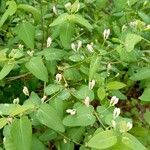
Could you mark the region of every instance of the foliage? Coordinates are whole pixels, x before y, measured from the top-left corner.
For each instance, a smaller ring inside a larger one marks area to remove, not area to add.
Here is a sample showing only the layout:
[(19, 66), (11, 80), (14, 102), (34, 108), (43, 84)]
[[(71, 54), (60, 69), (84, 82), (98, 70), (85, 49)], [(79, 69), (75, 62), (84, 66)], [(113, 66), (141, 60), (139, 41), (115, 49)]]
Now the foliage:
[(67, 150), (99, 150), (103, 149), (112, 150), (145, 150), (150, 148), (149, 123), (150, 125), (150, 112), (148, 108), (150, 101), (150, 49), (150, 16), (150, 3), (146, 0), (78, 0), (74, 1), (62, 0), (53, 1), (43, 0), (39, 1), (25, 0), (1, 0), (0, 3), (0, 98), (0, 130), (1, 149), (12, 150), (46, 150), (50, 149)]

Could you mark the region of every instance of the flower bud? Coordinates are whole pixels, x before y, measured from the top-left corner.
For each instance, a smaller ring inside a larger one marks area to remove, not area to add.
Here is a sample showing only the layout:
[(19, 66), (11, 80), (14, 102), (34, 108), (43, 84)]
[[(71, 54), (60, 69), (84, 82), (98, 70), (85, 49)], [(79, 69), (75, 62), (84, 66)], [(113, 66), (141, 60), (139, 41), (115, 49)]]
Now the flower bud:
[(19, 98), (17, 98), (13, 100), (13, 104), (18, 104), (19, 102)]
[(53, 6), (53, 12), (56, 16), (57, 15), (57, 11), (56, 6)]
[(58, 74), (60, 73), (56, 74), (56, 79), (59, 83), (62, 79), (62, 74)]
[(120, 114), (120, 108), (115, 108), (113, 112), (113, 118), (116, 119)]
[(89, 44), (88, 43), (86, 47), (89, 52), (93, 53), (94, 51), (93, 47), (93, 43)]
[(107, 40), (110, 34), (110, 29), (105, 29), (103, 33), (103, 36), (104, 40)]
[(33, 50), (31, 51), (28, 50), (27, 53), (30, 57), (32, 57), (34, 52)]
[(133, 126), (134, 125), (130, 122), (128, 122), (127, 125), (127, 131), (129, 131)]
[(110, 106), (113, 106), (117, 104), (119, 100), (120, 99), (115, 96), (113, 96), (110, 101)]
[(95, 80), (93, 80), (89, 82), (89, 89), (92, 90), (94, 88), (95, 84)]
[(48, 37), (47, 40), (47, 48), (50, 47), (50, 46), (52, 42), (52, 41), (51, 37)]
[(71, 49), (75, 51), (76, 51), (76, 45), (73, 43), (71, 43)]
[(87, 96), (84, 101), (84, 103), (88, 108), (90, 103), (90, 98)]
[(77, 43), (78, 43), (77, 46), (77, 50), (79, 50), (82, 46), (82, 41), (78, 40)]
[(76, 114), (76, 110), (74, 109), (68, 109), (65, 111), (71, 115), (75, 115)]
[(115, 120), (112, 120), (112, 126), (115, 130), (116, 127), (116, 123)]
[(45, 94), (41, 99), (42, 104), (46, 99), (47, 97)]
[(23, 92), (26, 96), (29, 96), (29, 92), (27, 87), (25, 86), (24, 85)]

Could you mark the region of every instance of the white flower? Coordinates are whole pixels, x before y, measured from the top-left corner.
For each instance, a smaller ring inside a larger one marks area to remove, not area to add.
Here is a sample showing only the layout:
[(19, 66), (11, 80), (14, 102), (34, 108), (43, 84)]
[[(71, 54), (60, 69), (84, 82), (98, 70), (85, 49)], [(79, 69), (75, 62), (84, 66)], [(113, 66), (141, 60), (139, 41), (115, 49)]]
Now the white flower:
[(69, 2), (64, 5), (67, 10), (70, 11), (71, 7), (71, 3)]
[(87, 96), (84, 101), (84, 103), (88, 108), (90, 103), (90, 98)]
[(62, 74), (58, 74), (60, 73), (56, 74), (56, 79), (59, 83), (62, 79)]
[(46, 99), (47, 97), (45, 94), (41, 99), (42, 104)]
[(93, 53), (94, 51), (93, 47), (93, 43), (89, 44), (88, 43), (86, 47), (89, 52)]
[(127, 125), (127, 131), (129, 131), (133, 126), (134, 125), (130, 122), (128, 122)]
[(116, 127), (116, 123), (115, 120), (112, 120), (112, 126), (115, 130)]
[(130, 27), (135, 28), (137, 25), (137, 21), (132, 21), (134, 22), (130, 22), (129, 25)]
[(111, 63), (108, 63), (107, 68), (107, 70), (110, 70), (112, 68)]
[(56, 6), (53, 6), (53, 12), (56, 16), (57, 15), (57, 11)]
[(76, 45), (73, 43), (71, 43), (71, 49), (75, 51), (76, 51)]
[(23, 92), (25, 95), (29, 96), (29, 91), (27, 87), (25, 86), (24, 85)]
[(120, 99), (115, 96), (113, 96), (110, 101), (110, 106), (113, 106), (117, 104), (119, 100)]
[(107, 40), (110, 34), (110, 29), (105, 29), (103, 33), (103, 36), (104, 40)]
[(120, 114), (120, 108), (115, 108), (113, 112), (113, 117), (114, 119), (118, 117)]
[(75, 115), (76, 114), (76, 110), (74, 109), (68, 109), (65, 111), (71, 115)]
[(25, 45), (20, 44), (19, 43), (18, 48), (22, 50), (24, 46)]
[(67, 141), (66, 138), (65, 140), (64, 138), (63, 141), (66, 145)]
[(50, 46), (52, 42), (52, 38), (50, 37), (48, 37), (47, 40), (47, 48), (50, 47)]
[(77, 50), (79, 50), (82, 46), (82, 41), (78, 40), (77, 43), (78, 43), (77, 46)]
[(13, 119), (12, 117), (8, 117), (7, 120), (8, 123), (12, 123)]
[(119, 73), (118, 73), (114, 76), (117, 77), (121, 74)]
[(18, 104), (19, 102), (19, 98), (17, 98), (13, 100), (13, 104)]
[(95, 80), (93, 80), (89, 82), (89, 89), (92, 90), (94, 88), (95, 84)]
[(32, 57), (34, 52), (33, 50), (31, 51), (28, 50), (27, 53), (30, 57)]
[(127, 30), (127, 26), (125, 25), (122, 26), (122, 31), (123, 31)]

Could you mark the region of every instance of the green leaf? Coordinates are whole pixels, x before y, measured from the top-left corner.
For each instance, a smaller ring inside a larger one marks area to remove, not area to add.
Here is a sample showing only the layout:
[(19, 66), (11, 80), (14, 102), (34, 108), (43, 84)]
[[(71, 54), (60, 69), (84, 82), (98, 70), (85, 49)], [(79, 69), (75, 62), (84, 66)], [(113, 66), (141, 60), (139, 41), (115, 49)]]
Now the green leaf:
[(150, 23), (150, 19), (149, 15), (144, 13), (143, 11), (139, 11), (138, 14), (141, 19), (146, 23), (149, 24)]
[(84, 137), (85, 127), (73, 127), (75, 128), (70, 128), (68, 129), (66, 135), (67, 133), (67, 137), (68, 137), (74, 141), (80, 143), (82, 139), (83, 135)]
[(91, 60), (90, 64), (89, 77), (89, 81), (93, 80), (94, 76), (97, 71), (98, 70), (101, 58), (100, 56), (97, 56), (97, 54), (94, 54)]
[(146, 122), (150, 125), (150, 110), (149, 112), (148, 108), (144, 114), (144, 118)]
[(127, 146), (133, 150), (147, 150), (134, 136), (128, 133), (124, 133), (122, 136), (122, 142)]
[(76, 13), (79, 9), (80, 5), (79, 0), (77, 0), (72, 4), (71, 9), (71, 13)]
[(59, 116), (57, 113), (57, 112), (53, 107), (48, 104), (42, 104), (37, 112), (37, 117), (40, 122), (50, 128), (57, 131), (64, 132), (65, 130), (65, 129)]
[(96, 120), (95, 116), (93, 116), (93, 107), (81, 106), (80, 106), (76, 108), (76, 114), (74, 115), (68, 115), (68, 116), (64, 118), (63, 123), (65, 126), (73, 126), (71, 127), (80, 126), (85, 126), (92, 125)]
[(51, 95), (61, 90), (62, 90), (63, 86), (59, 84), (49, 84), (44, 90), (47, 95)]
[(100, 100), (103, 100), (105, 98), (106, 94), (105, 88), (104, 87), (100, 87), (97, 91), (97, 95)]
[(84, 18), (80, 15), (76, 14), (72, 15), (71, 15), (68, 17), (70, 21), (72, 21), (81, 25), (85, 27), (91, 31), (93, 28), (91, 24)]
[(39, 57), (34, 57), (30, 59), (30, 61), (25, 64), (26, 68), (37, 78), (43, 81), (46, 81), (47, 83), (48, 79), (48, 74), (47, 69), (44, 64), (41, 58)]
[(80, 54), (74, 54), (70, 56), (69, 59), (74, 62), (78, 62), (83, 60), (84, 58), (84, 56)]
[(53, 130), (51, 129), (47, 129), (44, 133), (39, 136), (39, 138), (40, 140), (45, 142), (46, 141), (50, 141), (56, 138), (57, 137), (57, 133)]
[(14, 104), (9, 104), (5, 103), (7, 104), (0, 104), (0, 113), (3, 115), (10, 115), (11, 112), (15, 109), (16, 105)]
[(140, 69), (137, 73), (133, 74), (134, 75), (129, 78), (132, 80), (136, 80), (134, 81), (138, 80), (142, 80), (145, 79), (150, 78), (150, 67), (144, 67)]
[(62, 140), (60, 147), (61, 150), (74, 150), (74, 143), (69, 141), (68, 140), (65, 144)]
[(5, 4), (8, 5), (8, 8), (2, 16), (0, 20), (0, 28), (1, 28), (9, 16), (11, 16), (16, 12), (17, 8), (16, 2), (13, 0), (9, 1)]
[(32, 137), (32, 146), (31, 150), (45, 150), (46, 148), (44, 144), (34, 135)]
[(62, 14), (50, 24), (51, 27), (54, 26), (58, 25), (65, 22), (67, 19), (69, 15), (68, 13), (64, 13)]
[(74, 29), (75, 26), (74, 23), (67, 21), (63, 23), (60, 28), (60, 40), (64, 48), (70, 48), (72, 36), (73, 36), (75, 30)]
[(0, 129), (4, 127), (7, 123), (7, 118), (0, 118)]
[(33, 14), (34, 19), (37, 24), (40, 20), (41, 18), (41, 16), (40, 11), (36, 8), (32, 6), (25, 4), (19, 4), (18, 7), (18, 9), (20, 9)]
[(131, 52), (134, 48), (136, 44), (142, 40), (142, 37), (138, 35), (130, 33), (129, 32), (126, 36), (125, 41), (125, 47), (127, 51), (127, 52)]
[(108, 130), (101, 132), (95, 135), (90, 139), (88, 143), (88, 147), (89, 147), (99, 150), (108, 148), (116, 144), (117, 142), (117, 137), (114, 132), (113, 130)]
[(118, 81), (111, 81), (113, 82), (109, 82), (106, 86), (107, 89), (110, 90), (118, 90), (125, 87), (127, 85), (123, 83)]
[(50, 101), (49, 103), (57, 112), (57, 114), (61, 117), (59, 118), (63, 118), (63, 112), (64, 108), (63, 104), (63, 100), (58, 98), (54, 98), (56, 99)]
[(66, 80), (79, 81), (83, 78), (82, 77), (79, 71), (75, 68), (67, 68), (69, 69), (65, 69), (64, 72), (64, 76)]
[(30, 120), (26, 117), (23, 117), (19, 119), (15, 119), (13, 123), (12, 122), (11, 131), (12, 139), (14, 144), (16, 148), (16, 150), (31, 150), (32, 138), (32, 129)]
[(6, 63), (0, 72), (0, 80), (1, 80), (10, 73), (10, 71), (14, 68), (15, 64), (16, 63)]
[(19, 32), (18, 33), (18, 37), (25, 43), (28, 48), (34, 49), (34, 45), (35, 31), (35, 27), (29, 22), (23, 22), (20, 26)]
[(139, 98), (141, 101), (150, 102), (150, 87), (146, 88), (145, 88), (143, 93)]
[(67, 53), (64, 51), (59, 49), (53, 48), (48, 48), (43, 51), (43, 52), (46, 59), (46, 60), (50, 61), (55, 60), (61, 60), (61, 58), (63, 58)]
[(79, 90), (74, 92), (74, 96), (78, 99), (82, 99), (83, 100), (88, 96), (92, 102), (93, 98), (94, 100), (94, 92), (93, 91), (88, 88), (90, 87), (83, 85), (85, 86), (81, 86)]

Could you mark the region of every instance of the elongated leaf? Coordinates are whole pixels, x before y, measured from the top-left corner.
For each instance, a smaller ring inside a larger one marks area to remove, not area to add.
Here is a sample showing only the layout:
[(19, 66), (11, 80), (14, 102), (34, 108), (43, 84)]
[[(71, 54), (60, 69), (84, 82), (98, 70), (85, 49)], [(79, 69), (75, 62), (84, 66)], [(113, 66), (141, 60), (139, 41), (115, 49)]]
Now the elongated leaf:
[(10, 71), (14, 68), (15, 64), (16, 63), (12, 63), (10, 64), (6, 63), (0, 72), (0, 80), (1, 80), (10, 73)]
[(92, 125), (95, 121), (96, 120), (92, 113), (93, 113), (93, 109), (92, 107), (80, 106), (76, 108), (76, 114), (74, 115), (68, 115), (68, 116), (64, 118), (63, 123), (64, 125), (69, 126), (75, 127), (76, 126), (85, 126)]
[(35, 57), (31, 58), (31, 60), (25, 64), (26, 68), (37, 78), (43, 81), (46, 81), (47, 83), (48, 79), (48, 73), (46, 68), (41, 58), (39, 57)]
[(150, 19), (149, 15), (144, 13), (143, 11), (139, 11), (138, 14), (145, 23), (149, 24), (150, 23)]
[(68, 18), (69, 14), (65, 13), (63, 14), (62, 14), (49, 25), (51, 26), (55, 26), (60, 24), (67, 20), (67, 16)]
[(94, 148), (98, 150), (105, 149), (110, 147), (116, 144), (117, 142), (117, 137), (114, 132), (113, 130), (106, 130), (108, 131), (104, 131), (99, 133), (95, 135), (89, 140), (88, 145), (89, 147)]
[(67, 21), (68, 22), (64, 22), (61, 26), (60, 31), (60, 38), (61, 42), (65, 49), (66, 48), (70, 48), (71, 42), (72, 37), (74, 32), (74, 26), (75, 28), (74, 23)]
[(126, 36), (125, 41), (125, 47), (128, 52), (132, 51), (133, 50), (135, 45), (142, 40), (142, 37), (138, 35), (130, 33), (129, 32)]
[(60, 90), (62, 90), (63, 86), (58, 84), (50, 84), (45, 88), (45, 92), (47, 95), (51, 95), (59, 91)]
[(145, 145), (143, 145), (132, 135), (128, 133), (124, 133), (122, 137), (122, 141), (125, 145), (134, 150), (148, 150), (143, 146)]
[(61, 146), (60, 144), (61, 150), (74, 150), (74, 143), (69, 141), (66, 142), (68, 143), (61, 142)]
[(32, 146), (31, 150), (45, 150), (46, 148), (42, 142), (34, 135), (32, 137)]
[(141, 101), (150, 102), (150, 87), (147, 88), (143, 90), (145, 91), (143, 93), (139, 98)]
[(103, 100), (104, 99), (106, 95), (106, 91), (105, 91), (104, 87), (100, 87), (97, 91), (97, 95), (100, 100)]
[(100, 60), (101, 59), (98, 55), (97, 57), (97, 54), (94, 54), (91, 60), (90, 64), (89, 77), (89, 81), (90, 81), (94, 78), (94, 74), (95, 74), (99, 66)]
[(46, 60), (50, 61), (55, 60), (61, 60), (61, 58), (62, 58), (66, 55), (68, 54), (64, 51), (59, 49), (53, 48), (48, 48), (43, 51), (44, 53), (44, 55), (46, 59)]
[(18, 9), (20, 9), (30, 13), (32, 13), (36, 23), (38, 23), (40, 20), (41, 15), (39, 10), (36, 8), (32, 6), (25, 4), (19, 4), (18, 7)]
[(117, 90), (122, 88), (126, 86), (127, 85), (122, 82), (116, 81), (111, 81), (113, 82), (109, 82), (106, 87), (107, 87), (108, 90)]
[(7, 118), (0, 118), (0, 129), (4, 127), (7, 123)]
[(26, 46), (32, 49), (34, 48), (34, 43), (35, 31), (35, 27), (29, 22), (25, 22), (21, 24), (20, 27), (18, 34), (19, 38), (26, 44)]
[(31, 150), (32, 138), (32, 131), (31, 124), (30, 120), (26, 117), (23, 117), (19, 119), (14, 119), (16, 120), (12, 123), (11, 132), (13, 142), (16, 148), (16, 150)]
[(134, 81), (138, 80), (142, 80), (145, 79), (150, 78), (150, 67), (144, 67), (142, 68), (136, 73), (132, 76), (129, 78), (132, 80), (136, 80)]
[(48, 104), (42, 104), (37, 112), (37, 117), (40, 122), (45, 125), (52, 129), (57, 131), (64, 132), (65, 130), (61, 120), (58, 114), (57, 115), (57, 111), (52, 107)]
[(76, 14), (72, 15), (70, 15), (69, 18), (70, 20), (81, 25), (85, 27), (91, 31), (93, 27), (92, 26), (87, 20), (80, 15)]
[(16, 2), (12, 0), (13, 1), (9, 1), (5, 4), (8, 5), (8, 8), (2, 16), (0, 20), (0, 29), (2, 26), (5, 22), (9, 16), (11, 16), (16, 12), (17, 8)]

